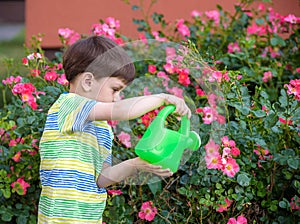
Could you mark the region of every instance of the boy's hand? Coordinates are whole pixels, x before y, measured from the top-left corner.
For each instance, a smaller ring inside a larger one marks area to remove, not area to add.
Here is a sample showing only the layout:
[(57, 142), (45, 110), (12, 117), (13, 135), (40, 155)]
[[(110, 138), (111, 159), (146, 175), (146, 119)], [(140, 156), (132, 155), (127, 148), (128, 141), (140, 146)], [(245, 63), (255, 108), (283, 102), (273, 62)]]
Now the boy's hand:
[(183, 99), (175, 96), (174, 95), (166, 94), (162, 94), (167, 104), (172, 104), (176, 106), (175, 114), (176, 113), (177, 113), (181, 116), (187, 115), (190, 120), (191, 115), (191, 111), (189, 107), (188, 107)]
[(141, 171), (149, 172), (155, 174), (159, 176), (166, 177), (172, 176), (174, 174), (169, 170), (171, 169), (162, 169), (162, 167), (158, 165), (154, 165), (149, 163), (150, 162), (145, 161), (138, 157), (134, 158), (127, 161), (130, 161), (131, 165), (134, 166), (136, 170)]

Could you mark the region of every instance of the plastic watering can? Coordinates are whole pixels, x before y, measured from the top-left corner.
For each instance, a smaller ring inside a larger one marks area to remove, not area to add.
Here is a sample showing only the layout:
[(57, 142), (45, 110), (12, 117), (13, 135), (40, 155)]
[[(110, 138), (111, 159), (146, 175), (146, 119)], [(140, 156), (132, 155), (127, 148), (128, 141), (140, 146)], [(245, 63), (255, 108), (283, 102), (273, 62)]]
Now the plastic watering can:
[(137, 144), (135, 148), (135, 153), (142, 159), (147, 161), (152, 164), (161, 165), (163, 169), (169, 168), (173, 172), (177, 172), (184, 149), (196, 150), (201, 146), (201, 140), (199, 136), (196, 132), (190, 130), (190, 120), (184, 115), (181, 119), (181, 125), (179, 131), (176, 131), (165, 128), (165, 122), (168, 115), (172, 113), (175, 109), (175, 105), (168, 105), (160, 111), (155, 119), (151, 123), (142, 137)]

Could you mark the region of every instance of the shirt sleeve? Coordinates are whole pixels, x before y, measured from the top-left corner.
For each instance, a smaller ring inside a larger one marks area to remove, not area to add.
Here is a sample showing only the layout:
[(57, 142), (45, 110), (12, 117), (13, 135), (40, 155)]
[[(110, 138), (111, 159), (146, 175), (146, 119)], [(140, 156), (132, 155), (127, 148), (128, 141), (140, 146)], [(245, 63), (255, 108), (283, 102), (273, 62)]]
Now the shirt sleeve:
[(92, 122), (87, 120), (87, 118), (90, 112), (97, 102), (97, 101), (82, 97), (78, 95), (72, 95), (66, 97), (66, 99), (62, 102), (61, 103), (60, 108), (58, 114), (58, 122), (59, 130), (63, 133), (82, 131), (88, 123), (88, 122)]

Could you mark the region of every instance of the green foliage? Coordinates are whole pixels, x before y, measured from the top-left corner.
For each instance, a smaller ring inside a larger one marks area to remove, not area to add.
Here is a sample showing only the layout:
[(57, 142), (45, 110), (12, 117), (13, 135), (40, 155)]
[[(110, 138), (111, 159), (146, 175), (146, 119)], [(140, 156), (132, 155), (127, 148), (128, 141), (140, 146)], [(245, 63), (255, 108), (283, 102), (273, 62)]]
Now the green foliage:
[[(140, 84), (156, 92), (169, 91), (162, 82), (163, 78), (156, 76), (159, 70), (165, 72), (175, 86), (184, 91), (187, 102), (192, 101), (194, 115), (192, 118), (202, 141), (200, 149), (192, 153), (188, 159), (171, 178), (160, 179), (151, 175), (142, 175), (138, 178), (134, 177), (108, 189), (121, 189), (123, 193), (119, 195), (109, 195), (103, 219), (106, 223), (144, 223), (139, 214), (143, 202), (151, 200), (158, 211), (152, 223), (227, 223), (230, 217), (244, 216), (251, 223), (297, 223), (300, 216), (299, 204), (300, 192), (300, 125), (300, 102), (289, 90), (287, 85), (292, 80), (300, 80), (299, 43), (299, 24), (281, 23), (270, 15), (271, 11), (252, 9), (249, 1), (241, 1), (241, 5), (235, 7), (235, 12), (231, 14), (223, 10), (221, 6), (217, 6), (218, 17), (214, 19), (205, 14), (193, 17), (191, 21), (182, 21), (189, 31), (189, 35), (184, 36), (180, 26), (166, 21), (163, 14), (145, 12), (142, 6), (133, 5), (132, 10), (141, 10), (145, 18), (133, 21), (148, 39), (157, 39), (148, 20), (150, 17), (156, 25), (160, 25), (159, 37), (174, 43), (182, 43), (187, 51), (178, 50), (177, 54), (183, 56), (182, 65), (190, 69), (188, 76), (190, 80), (190, 84), (182, 84), (180, 77), (186, 74), (181, 70), (167, 73), (165, 67), (166, 61), (155, 60), (160, 57), (158, 49), (161, 45), (149, 45), (147, 49), (155, 56), (147, 60), (135, 62)], [(38, 144), (49, 107), (63, 91), (67, 91), (67, 87), (54, 81), (47, 81), (44, 76), (52, 67), (61, 78), (63, 71), (58, 67), (62, 56), (58, 52), (56, 61), (49, 61), (43, 56), (30, 61), (25, 67), (29, 75), (23, 77), (21, 83), (32, 83), (37, 90), (45, 93), (35, 95), (36, 108), (23, 98), (22, 94), (7, 94), (17, 83), (0, 85), (6, 96), (3, 101), (4, 106), (0, 111), (1, 159), (0, 172), (0, 223), (36, 223), (38, 199), (40, 193)], [(232, 176), (227, 175), (220, 169), (208, 169), (205, 159), (206, 153), (205, 146), (213, 139), (221, 146), (221, 136), (227, 136), (241, 152), (234, 158), (240, 170)], [(213, 107), (208, 93), (217, 94), (217, 112), (224, 117), (224, 122), (207, 122), (202, 110), (206, 107)], [(147, 127), (144, 117), (129, 122), (130, 127), (119, 125), (121, 129), (131, 134), (132, 139), (143, 134)], [(123, 160), (134, 157), (134, 145), (127, 149), (116, 136), (114, 143), (114, 159)], [(31, 49), (27, 49), (28, 55), (33, 52), (43, 54), (38, 36)], [(133, 88), (124, 95), (144, 95), (137, 88)], [(166, 122), (172, 128), (179, 128), (174, 117)], [(10, 75), (17, 76), (19, 72), (8, 66)], [(32, 76), (32, 69), (38, 69), (41, 73), (37, 76)], [(152, 72), (148, 70), (148, 65), (155, 65), (156, 71)], [(209, 81), (215, 75), (221, 75), (219, 80), (215, 77), (213, 82)], [(205, 91), (204, 96), (198, 93), (199, 88)], [(24, 179), (30, 186), (24, 188)], [(263, 78), (270, 72), (273, 77)], [(207, 68), (209, 77), (204, 75)], [(156, 1), (150, 1), (152, 6)]]

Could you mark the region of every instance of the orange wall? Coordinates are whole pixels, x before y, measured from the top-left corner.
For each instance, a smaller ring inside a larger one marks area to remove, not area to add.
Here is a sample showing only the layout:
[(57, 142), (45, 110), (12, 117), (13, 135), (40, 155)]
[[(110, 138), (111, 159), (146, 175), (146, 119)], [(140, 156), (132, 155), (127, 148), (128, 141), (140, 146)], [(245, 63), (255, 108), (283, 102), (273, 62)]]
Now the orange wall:
[[(31, 36), (40, 33), (45, 35), (42, 43), (42, 47), (47, 48), (55, 48), (61, 46), (58, 36), (58, 28), (68, 28), (73, 29), (79, 33), (88, 34), (92, 24), (99, 22), (99, 19), (104, 19), (110, 16), (114, 17), (120, 21), (121, 25), (120, 32), (126, 36), (133, 38), (137, 38), (136, 26), (132, 21), (133, 18), (142, 19), (141, 12), (132, 10), (130, 5), (125, 4), (123, 0), (26, 0), (25, 11), (26, 37), (26, 43), (29, 43)], [(237, 0), (227, 0), (225, 1), (217, 0), (159, 0), (153, 6), (151, 12), (155, 12), (164, 14), (166, 20), (172, 22), (179, 18), (190, 19), (190, 14), (192, 10), (196, 10), (202, 12), (215, 9), (217, 4), (221, 5), (224, 10), (233, 11), (235, 3), (240, 2)], [(300, 18), (300, 8), (298, 0), (273, 0), (273, 6), (274, 10), (282, 15), (294, 14)], [(139, 4), (140, 0), (129, 0), (133, 3)], [(145, 3), (149, 4), (150, 0), (144, 0)]]

